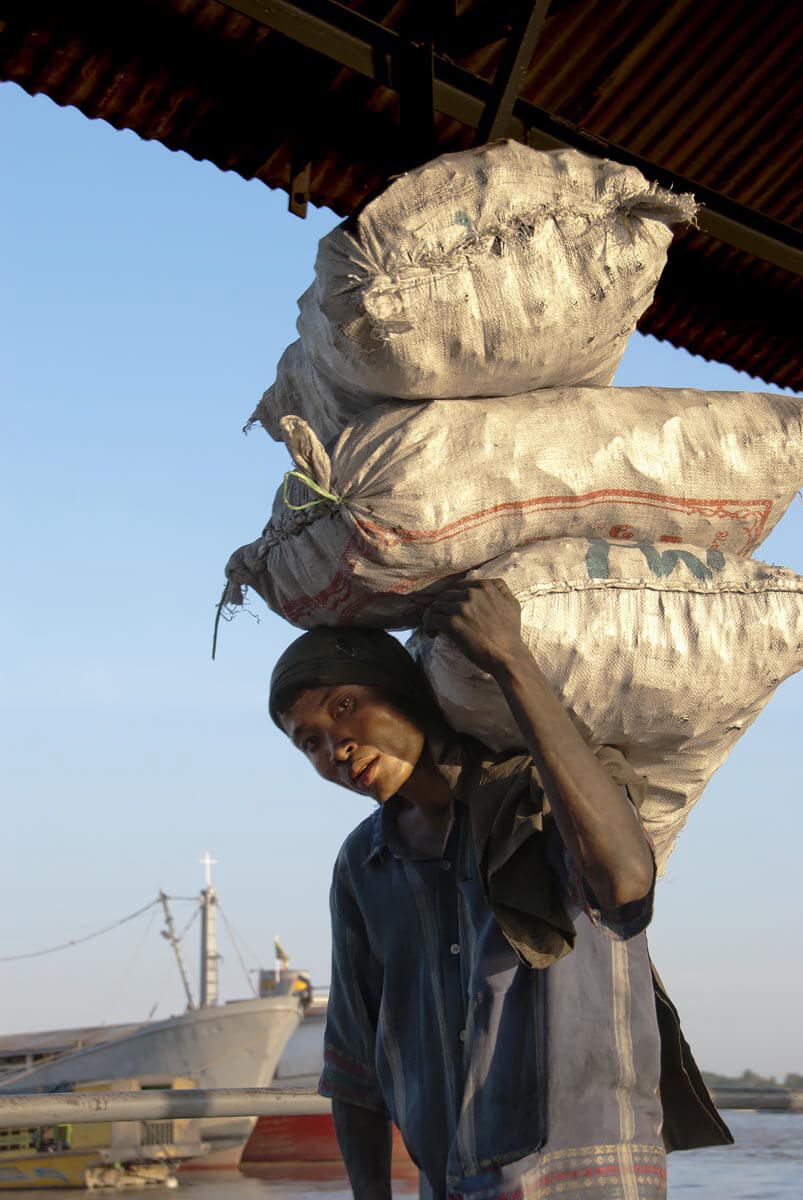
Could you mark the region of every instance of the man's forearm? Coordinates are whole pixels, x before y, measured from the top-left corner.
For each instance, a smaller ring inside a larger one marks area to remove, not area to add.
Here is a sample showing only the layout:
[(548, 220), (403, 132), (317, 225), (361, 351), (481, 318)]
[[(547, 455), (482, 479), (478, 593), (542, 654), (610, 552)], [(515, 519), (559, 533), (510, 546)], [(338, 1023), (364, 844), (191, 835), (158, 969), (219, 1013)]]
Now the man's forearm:
[(392, 1140), (391, 1121), (386, 1117), (373, 1111), (333, 1099), (332, 1108), (335, 1131), (342, 1156), (346, 1166), (355, 1200), (391, 1200), (391, 1160)]
[(653, 875), (653, 859), (635, 811), (581, 737), (538, 665), (522, 644), (520, 655), (500, 661), (493, 670), (541, 776), (564, 842), (602, 904), (614, 906), (642, 898), (649, 891)]

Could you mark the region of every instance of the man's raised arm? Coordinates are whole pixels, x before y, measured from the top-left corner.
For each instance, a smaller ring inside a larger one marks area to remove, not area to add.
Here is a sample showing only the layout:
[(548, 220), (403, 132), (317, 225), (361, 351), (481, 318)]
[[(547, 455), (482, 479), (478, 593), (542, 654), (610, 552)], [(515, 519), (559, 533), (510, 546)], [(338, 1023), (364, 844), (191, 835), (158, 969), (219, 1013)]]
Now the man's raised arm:
[(444, 633), (454, 640), (471, 661), (492, 675), (501, 688), (543, 782), (563, 841), (602, 906), (612, 908), (644, 898), (652, 886), (654, 870), (652, 855), (637, 814), (624, 793), (606, 773), (573, 724), (542, 671), (521, 638), (521, 614), (519, 604), (502, 580), (466, 581), (441, 593), (428, 609), (423, 626), (428, 634)]

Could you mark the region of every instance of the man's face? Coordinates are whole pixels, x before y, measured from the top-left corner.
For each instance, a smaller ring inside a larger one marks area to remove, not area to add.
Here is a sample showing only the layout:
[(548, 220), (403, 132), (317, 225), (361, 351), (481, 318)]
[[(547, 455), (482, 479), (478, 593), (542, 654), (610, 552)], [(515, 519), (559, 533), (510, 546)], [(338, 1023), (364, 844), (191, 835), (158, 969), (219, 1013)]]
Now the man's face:
[(358, 793), (369, 796), (382, 803), (401, 791), (414, 772), (425, 745), (425, 733), (419, 726), (372, 687), (354, 684), (327, 686), (303, 691), (281, 719), (285, 731), (322, 777)]

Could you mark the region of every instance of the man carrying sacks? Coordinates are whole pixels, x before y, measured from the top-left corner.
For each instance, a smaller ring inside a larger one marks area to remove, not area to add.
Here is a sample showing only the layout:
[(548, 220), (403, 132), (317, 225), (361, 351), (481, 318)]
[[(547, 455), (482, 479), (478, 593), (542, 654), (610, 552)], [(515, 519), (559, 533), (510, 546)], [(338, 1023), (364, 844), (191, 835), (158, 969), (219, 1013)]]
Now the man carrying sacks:
[(472, 662), (495, 677), (515, 717), (529, 754), (493, 752), (447, 727), (417, 666), (395, 638), (377, 629), (319, 628), (302, 635), (280, 658), (272, 675), (269, 706), (274, 720), (323, 777), (377, 801), (378, 808), (348, 836), (336, 862), (331, 894), (333, 961), (321, 1093), (332, 1098), (336, 1131), (356, 1200), (390, 1200), (390, 1119), (397, 1123), (436, 1200), (573, 1200), (642, 1200), (666, 1196), (665, 1151), (733, 1141), (711, 1103), (677, 1022), (677, 1015), (650, 967), (645, 931), (651, 917), (655, 873), (652, 852), (636, 812), (643, 782), (614, 748), (588, 749), (520, 637), (520, 607), (503, 582), (483, 579), (443, 591), (426, 612), (425, 631), (449, 636)]
[(803, 667), (803, 576), (751, 558), (803, 486), (803, 400), (792, 396), (655, 387), (610, 387), (630, 334), (653, 297), (675, 226), (693, 218), (695, 201), (652, 185), (635, 169), (566, 150), (542, 153), (512, 141), (446, 154), (402, 176), (320, 242), (313, 283), (299, 301), (299, 340), (282, 356), (275, 379), (250, 419), (284, 442), (292, 458), (260, 536), (233, 551), (218, 612), (244, 604), (249, 587), (283, 618), (300, 627), (363, 626), (414, 630), (410, 645), (450, 726), (498, 751), (527, 747), (497, 684), (447, 637), (426, 637), (421, 616), (439, 591), (459, 579), (502, 579), (521, 605), (522, 638), (585, 741), (617, 748), (650, 783), (640, 820), (649, 832), (659, 875), (690, 812), (713, 775), (785, 678)]

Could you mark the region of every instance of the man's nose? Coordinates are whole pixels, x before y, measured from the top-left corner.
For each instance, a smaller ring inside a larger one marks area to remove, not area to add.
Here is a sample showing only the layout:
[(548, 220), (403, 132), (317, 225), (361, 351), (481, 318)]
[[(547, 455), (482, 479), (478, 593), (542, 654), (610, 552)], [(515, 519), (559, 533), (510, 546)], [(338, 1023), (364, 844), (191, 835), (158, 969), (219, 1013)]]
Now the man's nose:
[(341, 738), (330, 740), (330, 755), (333, 762), (338, 763), (348, 762), (352, 757), (357, 747), (356, 741), (349, 738)]

